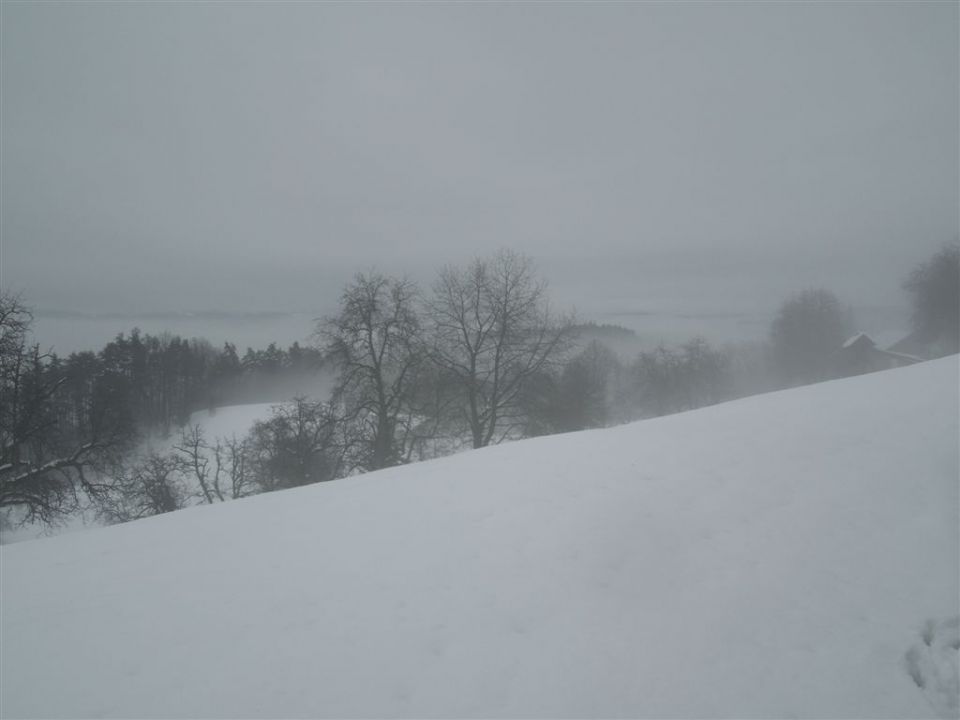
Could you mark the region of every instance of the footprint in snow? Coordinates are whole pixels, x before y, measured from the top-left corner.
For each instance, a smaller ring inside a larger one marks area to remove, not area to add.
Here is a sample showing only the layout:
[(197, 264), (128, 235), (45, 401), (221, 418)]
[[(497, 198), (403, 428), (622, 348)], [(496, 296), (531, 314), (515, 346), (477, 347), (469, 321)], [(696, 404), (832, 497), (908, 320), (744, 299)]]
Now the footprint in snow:
[(960, 647), (960, 616), (955, 616), (941, 621), (927, 620), (920, 634), (920, 640), (905, 653), (904, 664), (907, 673), (927, 699), (937, 715), (943, 718), (958, 718), (960, 714)]

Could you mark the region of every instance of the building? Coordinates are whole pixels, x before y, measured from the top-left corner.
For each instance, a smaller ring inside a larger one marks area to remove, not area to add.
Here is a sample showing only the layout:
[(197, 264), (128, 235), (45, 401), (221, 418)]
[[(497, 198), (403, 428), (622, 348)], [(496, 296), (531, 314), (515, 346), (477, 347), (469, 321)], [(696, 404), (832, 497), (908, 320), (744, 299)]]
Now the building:
[(875, 343), (866, 333), (860, 332), (849, 338), (838, 351), (838, 360), (840, 375), (845, 376), (854, 375), (905, 366), (920, 362), (923, 358), (911, 354), (878, 348)]

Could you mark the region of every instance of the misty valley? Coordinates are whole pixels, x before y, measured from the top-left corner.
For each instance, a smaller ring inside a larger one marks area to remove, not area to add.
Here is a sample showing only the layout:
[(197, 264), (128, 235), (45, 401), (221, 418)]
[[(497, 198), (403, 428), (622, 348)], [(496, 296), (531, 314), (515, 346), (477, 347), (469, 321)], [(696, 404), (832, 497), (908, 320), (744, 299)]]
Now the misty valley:
[(0, 718), (960, 718), (960, 3), (935, 0), (839, 2), (203, 2), (0, 1)]
[[(356, 275), (344, 288), (338, 313), (318, 321), (310, 343), (239, 352), (231, 342), (218, 349), (204, 339), (122, 332), (99, 352), (75, 352), (64, 358), (42, 349), (30, 333), (31, 312), (19, 297), (3, 296), (5, 394), (2, 505), (6, 532), (37, 520), (42, 531), (89, 516), (101, 523), (121, 522), (203, 504), (335, 479), (512, 440), (608, 426), (693, 409), (752, 394), (906, 365), (957, 352), (956, 317), (949, 315), (959, 269), (957, 249), (948, 247), (914, 270), (904, 285), (914, 297), (914, 329), (900, 340), (901, 352), (878, 347), (867, 334), (854, 335), (855, 319), (831, 291), (807, 290), (783, 301), (764, 343), (728, 343), (717, 348), (698, 336), (679, 345), (642, 348), (637, 334), (623, 327), (585, 322), (552, 313), (546, 285), (531, 259), (505, 249), (462, 267), (442, 267), (428, 292), (409, 280), (375, 273)], [(211, 418), (223, 407), (258, 403), (263, 416), (217, 436), (197, 421), (202, 410)]]

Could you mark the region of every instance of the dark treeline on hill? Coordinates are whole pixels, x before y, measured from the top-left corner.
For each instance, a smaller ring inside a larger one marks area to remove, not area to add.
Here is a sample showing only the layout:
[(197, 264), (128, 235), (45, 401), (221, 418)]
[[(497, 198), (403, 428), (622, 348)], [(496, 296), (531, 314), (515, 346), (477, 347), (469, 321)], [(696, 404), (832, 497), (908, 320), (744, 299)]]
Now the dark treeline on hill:
[(0, 407), (0, 508), (23, 508), (27, 517), (50, 522), (78, 507), (78, 488), (98, 503), (105, 500), (125, 471), (125, 464), (145, 438), (179, 433), (194, 411), (230, 404), (282, 400), (296, 394), (306, 395), (323, 389), (324, 361), (319, 349), (294, 344), (285, 350), (272, 344), (264, 350), (248, 349), (241, 359), (230, 342), (219, 350), (203, 339), (186, 339), (170, 334), (155, 336), (134, 331), (119, 335), (98, 352), (77, 352), (63, 358), (30, 341), (31, 313), (18, 298), (5, 295), (0, 300), (0, 388), (3, 392)]
[(58, 405), (71, 424), (82, 427), (92, 422), (92, 416), (101, 413), (114, 416), (137, 434), (159, 431), (165, 433), (186, 423), (192, 413), (198, 410), (239, 403), (277, 401), (301, 393), (313, 383), (323, 368), (323, 357), (315, 347), (301, 347), (297, 342), (285, 350), (273, 344), (262, 350), (247, 349), (241, 359), (234, 345), (227, 343), (219, 350), (203, 339), (185, 339), (175, 335), (143, 335), (136, 328), (127, 335), (121, 333), (99, 352), (78, 352), (63, 359), (51, 353), (42, 371), (49, 376), (42, 384), (57, 385)]
[[(696, 337), (678, 347), (638, 347), (632, 331), (617, 326), (577, 323), (550, 311), (545, 287), (529, 258), (507, 251), (458, 267), (441, 268), (432, 287), (423, 289), (408, 280), (375, 273), (359, 274), (343, 290), (338, 312), (317, 324), (314, 345), (248, 350), (241, 356), (230, 342), (218, 349), (203, 339), (186, 340), (175, 335), (121, 334), (98, 352), (79, 352), (62, 359), (30, 341), (31, 312), (17, 296), (0, 296), (0, 508), (8, 520), (54, 522), (85, 506), (114, 522), (337, 478), (519, 438), (599, 427), (691, 409), (755, 393), (896, 366), (957, 351), (958, 251), (949, 246), (910, 274), (905, 283), (914, 309), (910, 351), (878, 349), (864, 334), (852, 335), (853, 319), (837, 297), (825, 289), (809, 289), (786, 299), (773, 320), (768, 344), (717, 348)], [(246, 437), (214, 438), (187, 422), (194, 411), (250, 402), (277, 402), (270, 417), (257, 421)], [(145, 449), (149, 437), (168, 437), (164, 453)]]

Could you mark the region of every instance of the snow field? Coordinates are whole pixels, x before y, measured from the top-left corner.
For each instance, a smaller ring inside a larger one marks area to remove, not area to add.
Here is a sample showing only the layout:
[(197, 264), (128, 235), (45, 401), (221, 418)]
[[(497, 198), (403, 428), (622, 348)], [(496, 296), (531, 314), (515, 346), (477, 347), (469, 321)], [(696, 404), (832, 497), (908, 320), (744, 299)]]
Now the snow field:
[(847, 717), (902, 718), (948, 716), (957, 703), (950, 685), (951, 629), (960, 596), (957, 358), (766, 395), (630, 425), (520, 442), (305, 488), (183, 511), (122, 526), (2, 547), (3, 717)]

